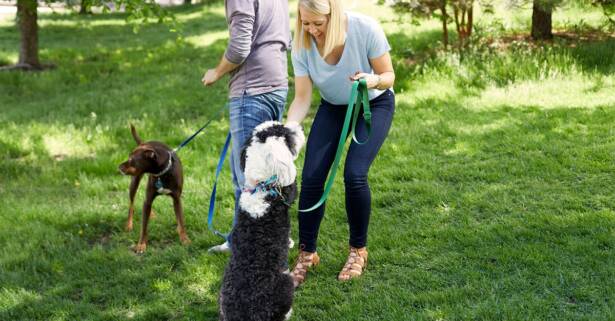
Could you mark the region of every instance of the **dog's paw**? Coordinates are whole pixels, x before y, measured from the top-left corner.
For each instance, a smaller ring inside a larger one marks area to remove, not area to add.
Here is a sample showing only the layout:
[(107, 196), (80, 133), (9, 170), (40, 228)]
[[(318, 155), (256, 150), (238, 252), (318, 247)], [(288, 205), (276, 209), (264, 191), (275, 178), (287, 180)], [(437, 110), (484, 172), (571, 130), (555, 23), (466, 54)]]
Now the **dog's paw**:
[(146, 247), (147, 247), (146, 243), (138, 243), (134, 248), (134, 252), (138, 254), (142, 254), (146, 251)]
[(187, 235), (180, 235), (180, 241), (183, 245), (187, 245), (191, 244), (191, 240), (189, 239)]
[(126, 223), (125, 227), (125, 231), (127, 232), (131, 232), (133, 229), (133, 225), (132, 221), (130, 221)]

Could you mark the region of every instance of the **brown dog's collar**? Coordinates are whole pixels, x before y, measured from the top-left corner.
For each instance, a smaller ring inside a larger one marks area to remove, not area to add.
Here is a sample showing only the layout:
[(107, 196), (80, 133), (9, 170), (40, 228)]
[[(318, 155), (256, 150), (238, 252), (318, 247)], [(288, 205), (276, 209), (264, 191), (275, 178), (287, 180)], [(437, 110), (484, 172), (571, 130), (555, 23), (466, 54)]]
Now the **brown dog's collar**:
[(171, 151), (168, 151), (169, 159), (166, 167), (160, 172), (156, 174), (150, 174), (155, 177), (159, 177), (165, 174), (171, 169), (172, 165), (172, 161), (173, 155)]

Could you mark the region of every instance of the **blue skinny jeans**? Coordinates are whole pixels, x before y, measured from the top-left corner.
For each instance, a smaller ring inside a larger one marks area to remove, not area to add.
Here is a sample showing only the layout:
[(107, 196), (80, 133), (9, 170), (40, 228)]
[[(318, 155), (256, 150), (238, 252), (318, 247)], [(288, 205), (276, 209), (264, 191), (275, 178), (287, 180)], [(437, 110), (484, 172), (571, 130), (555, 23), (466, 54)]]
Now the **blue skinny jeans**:
[(263, 122), (274, 120), (281, 121), (284, 111), (287, 95), (287, 90), (278, 90), (270, 92), (251, 96), (245, 94), (240, 97), (234, 97), (230, 99), (229, 104), (230, 117), (231, 147), (230, 163), (235, 195), (235, 210), (233, 222), (234, 227), (236, 219), (239, 212), (239, 200), (243, 186), (245, 182), (245, 177), (240, 165), (241, 150), (246, 141), (251, 138), (254, 128)]

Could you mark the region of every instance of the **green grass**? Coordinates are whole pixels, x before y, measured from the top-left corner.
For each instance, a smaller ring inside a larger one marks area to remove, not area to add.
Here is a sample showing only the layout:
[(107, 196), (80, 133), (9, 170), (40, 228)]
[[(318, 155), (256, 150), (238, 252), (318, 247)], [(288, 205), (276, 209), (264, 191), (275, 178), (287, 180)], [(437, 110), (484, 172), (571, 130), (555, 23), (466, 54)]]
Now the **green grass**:
[[(615, 54), (615, 39), (606, 37), (594, 41), (560, 38), (547, 45), (507, 41), (503, 46), (480, 45), (463, 56), (436, 50), (440, 35), (437, 23), (398, 24), (388, 9), (356, 0), (357, 10), (380, 18), (389, 36), (397, 75), (397, 111), (389, 137), (371, 170), (372, 214), (370, 229), (370, 264), (364, 277), (346, 284), (334, 280), (345, 259), (347, 234), (341, 177), (334, 186), (318, 240), (322, 263), (296, 295), (293, 320), (345, 321), (360, 320), (615, 320)], [(217, 62), (227, 42), (222, 5), (175, 9), (179, 19), (185, 23), (180, 40), (164, 26), (146, 25), (135, 35), (120, 15), (81, 17), (61, 14), (41, 16), (41, 59), (59, 67), (40, 73), (0, 73), (0, 320), (217, 320), (217, 295), (227, 256), (206, 254), (206, 249), (220, 241), (207, 230), (206, 215), (217, 157), (228, 129), (228, 118), (215, 116), (227, 93), (225, 80), (206, 90), (199, 82), (203, 71)], [(127, 126), (134, 122), (143, 138), (161, 140), (175, 146), (212, 117), (217, 118), (205, 132), (181, 151), (186, 179), (184, 201), (191, 246), (181, 246), (176, 233), (170, 199), (160, 198), (154, 205), (158, 215), (150, 226), (150, 245), (146, 254), (138, 257), (129, 250), (138, 238), (139, 214), (133, 232), (122, 231), (127, 212), (128, 179), (115, 170), (134, 145)], [(501, 37), (526, 32), (528, 9), (482, 17), (484, 35)], [(575, 8), (557, 13), (554, 25), (563, 30), (571, 26), (598, 28), (601, 22), (595, 10)], [(228, 167), (220, 182), (216, 228), (228, 230), (233, 203)], [(10, 20), (0, 20), (0, 62), (14, 62), (18, 53), (18, 34)], [(293, 235), (297, 238), (296, 205), (292, 212)]]

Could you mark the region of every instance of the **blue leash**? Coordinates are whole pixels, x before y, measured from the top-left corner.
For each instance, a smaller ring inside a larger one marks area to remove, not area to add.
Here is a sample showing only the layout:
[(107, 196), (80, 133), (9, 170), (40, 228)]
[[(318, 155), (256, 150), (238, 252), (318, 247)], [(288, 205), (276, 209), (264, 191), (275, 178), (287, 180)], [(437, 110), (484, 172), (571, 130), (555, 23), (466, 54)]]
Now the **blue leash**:
[[(215, 198), (216, 194), (218, 177), (224, 163), (224, 162), (230, 142), (231, 136), (230, 129), (226, 139), (225, 144), (221, 153), (218, 163), (216, 171), (216, 175), (213, 189), (211, 194), (209, 210), (207, 222), (209, 230), (216, 235), (220, 236), (226, 240), (229, 234), (225, 234), (218, 231), (213, 228), (213, 217), (215, 205)], [(185, 146), (210, 124), (213, 119), (214, 118), (210, 118), (204, 125), (193, 134), (182, 142), (178, 147), (174, 149), (174, 153), (176, 153)], [(225, 110), (228, 105), (227, 103), (223, 107), (218, 110), (218, 114), (224, 110)]]
[[(204, 125), (193, 134), (182, 142), (179, 146), (174, 149), (175, 154), (176, 153), (186, 145), (193, 139), (203, 130), (208, 126), (214, 118), (212, 117), (207, 121), (205, 125)], [(229, 104), (225, 104), (223, 107), (218, 110), (217, 114), (218, 114), (224, 110), (228, 105)]]
[(216, 172), (215, 180), (210, 199), (210, 203), (208, 217), (207, 222), (209, 230), (213, 233), (227, 240), (229, 233), (225, 234), (220, 232), (213, 228), (213, 218), (215, 206), (215, 200), (217, 188), (217, 183), (219, 176), (221, 170), (224, 163), (225, 158), (230, 143), (231, 137), (230, 129), (228, 134), (217, 165)]

